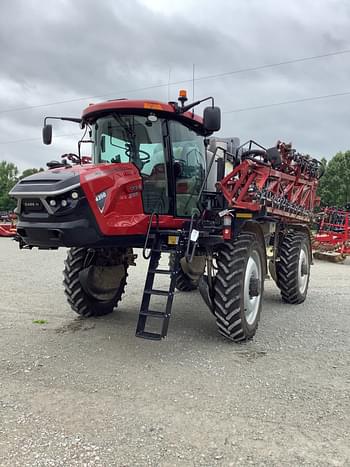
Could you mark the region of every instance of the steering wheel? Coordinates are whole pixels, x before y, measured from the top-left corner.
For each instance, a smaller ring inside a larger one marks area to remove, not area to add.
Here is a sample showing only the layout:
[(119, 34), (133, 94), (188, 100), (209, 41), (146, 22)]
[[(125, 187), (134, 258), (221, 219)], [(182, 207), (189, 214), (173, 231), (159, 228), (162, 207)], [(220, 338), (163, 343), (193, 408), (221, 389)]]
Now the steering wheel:
[[(149, 162), (150, 162), (151, 158), (150, 154), (143, 150), (139, 150), (138, 152), (139, 156), (138, 159), (140, 167), (139, 167), (141, 171), (143, 167), (145, 167), (143, 166)], [(112, 158), (110, 162), (113, 163), (119, 163), (121, 162), (121, 158), (120, 154), (118, 154)], [(130, 154), (128, 154), (129, 160), (130, 162)], [(141, 158), (140, 154), (144, 154), (143, 158), (142, 156)], [(135, 163), (135, 159), (133, 162)]]
[[(139, 156), (139, 160), (144, 164), (148, 164), (146, 163), (150, 162), (151, 157), (149, 153), (143, 150), (138, 149), (140, 150), (138, 150)], [(140, 156), (140, 154), (144, 154), (146, 156), (142, 157)]]

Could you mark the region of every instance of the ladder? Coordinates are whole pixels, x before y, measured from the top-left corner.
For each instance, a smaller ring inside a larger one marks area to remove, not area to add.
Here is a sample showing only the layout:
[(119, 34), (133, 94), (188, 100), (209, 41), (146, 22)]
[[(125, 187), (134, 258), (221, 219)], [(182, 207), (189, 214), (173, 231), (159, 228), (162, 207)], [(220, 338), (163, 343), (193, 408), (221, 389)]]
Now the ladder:
[[(157, 230), (154, 236), (149, 258), (149, 264), (145, 284), (139, 315), (136, 331), (136, 336), (142, 338), (153, 340), (160, 340), (166, 337), (170, 319), (178, 271), (180, 267), (180, 260), (184, 253), (184, 249), (182, 235), (182, 231), (161, 231)], [(162, 296), (167, 297), (164, 311), (150, 310), (150, 302), (152, 296)], [(169, 286), (167, 290), (161, 290), (153, 288), (155, 277), (157, 274), (170, 276)], [(170, 266), (166, 269), (159, 269), (159, 263), (160, 259), (163, 252), (170, 253), (174, 252), (174, 260)], [(152, 321), (160, 321), (160, 332), (151, 332), (146, 330), (147, 321), (150, 317)], [(170, 249), (167, 245), (168, 235), (170, 235), (178, 237), (176, 247)]]

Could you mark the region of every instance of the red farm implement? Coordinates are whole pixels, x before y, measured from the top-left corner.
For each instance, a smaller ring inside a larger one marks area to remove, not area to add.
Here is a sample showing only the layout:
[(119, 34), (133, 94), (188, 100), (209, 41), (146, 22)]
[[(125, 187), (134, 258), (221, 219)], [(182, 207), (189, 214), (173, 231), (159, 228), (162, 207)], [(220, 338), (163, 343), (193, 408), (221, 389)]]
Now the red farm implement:
[(11, 224), (0, 224), (0, 237), (14, 237), (16, 234), (16, 227), (15, 227)]
[(340, 262), (344, 261), (347, 255), (350, 255), (350, 212), (334, 208), (325, 208), (321, 214), (321, 216), (318, 230), (313, 240), (314, 256), (319, 259), (324, 259), (335, 262)]
[[(319, 163), (314, 159), (296, 152), (290, 144), (278, 143), (276, 147), (268, 149), (256, 149), (257, 143), (251, 141), (242, 146), (242, 162), (219, 183), (220, 188), (229, 204), (229, 206), (254, 212), (258, 212), (264, 209), (266, 214), (284, 219), (294, 223), (301, 222), (310, 222), (314, 206), (318, 204), (319, 200), (316, 196), (316, 190), (319, 176), (322, 169)], [(255, 149), (251, 148), (254, 144)]]
[(16, 216), (12, 214), (5, 213), (5, 214), (0, 215), (0, 237), (15, 237), (16, 233), (16, 226), (15, 222)]

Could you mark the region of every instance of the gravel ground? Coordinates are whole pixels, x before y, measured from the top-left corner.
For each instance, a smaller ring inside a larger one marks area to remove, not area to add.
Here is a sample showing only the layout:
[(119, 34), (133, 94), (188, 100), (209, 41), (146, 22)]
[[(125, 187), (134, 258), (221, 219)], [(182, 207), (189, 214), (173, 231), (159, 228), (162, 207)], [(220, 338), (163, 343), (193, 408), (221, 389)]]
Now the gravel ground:
[[(344, 264), (314, 263), (307, 302), (298, 306), (283, 305), (273, 281), (266, 281), (264, 308), (257, 336), (253, 342), (241, 345), (227, 343), (216, 331), (215, 324), (197, 292), (176, 294), (168, 338), (161, 343), (134, 338), (134, 334), (145, 274), (145, 263), (139, 259), (137, 268), (131, 268), (127, 292), (119, 310), (106, 318), (78, 320), (66, 303), (61, 285), (64, 251), (19, 251), (16, 244), (8, 239), (0, 239), (1, 294), (0, 399), (0, 466), (13, 466), (262, 466), (350, 466), (350, 260)], [(43, 319), (43, 324), (33, 323)]]

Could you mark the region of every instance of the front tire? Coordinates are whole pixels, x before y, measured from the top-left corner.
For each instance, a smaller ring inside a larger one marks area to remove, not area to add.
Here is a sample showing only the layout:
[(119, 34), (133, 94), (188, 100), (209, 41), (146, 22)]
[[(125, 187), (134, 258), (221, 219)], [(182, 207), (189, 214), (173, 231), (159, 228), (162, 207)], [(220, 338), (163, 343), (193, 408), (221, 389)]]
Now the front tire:
[(310, 244), (308, 235), (304, 232), (294, 230), (290, 230), (284, 237), (279, 248), (279, 261), (276, 262), (276, 282), (281, 292), (282, 300), (287, 303), (292, 304), (299, 304), (305, 301), (308, 289), (310, 275), (311, 255)]
[(257, 234), (249, 232), (242, 232), (233, 243), (225, 243), (218, 252), (217, 261), (217, 273), (215, 278), (214, 313), (217, 319), (216, 323), (221, 334), (232, 341), (241, 342), (249, 340), (255, 335), (260, 317), (264, 285), (264, 263), (265, 259), (263, 246)]
[(102, 250), (96, 250), (92, 252), (86, 248), (70, 248), (65, 263), (65, 268), (63, 272), (64, 278), (63, 284), (67, 300), (73, 310), (82, 317), (101, 316), (111, 313), (118, 304), (121, 299), (125, 289), (126, 284), (128, 263), (127, 258), (127, 251), (124, 249), (115, 249), (107, 250), (107, 254)]

